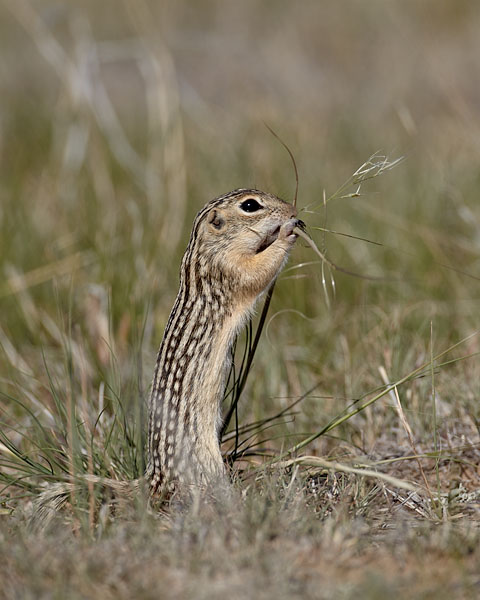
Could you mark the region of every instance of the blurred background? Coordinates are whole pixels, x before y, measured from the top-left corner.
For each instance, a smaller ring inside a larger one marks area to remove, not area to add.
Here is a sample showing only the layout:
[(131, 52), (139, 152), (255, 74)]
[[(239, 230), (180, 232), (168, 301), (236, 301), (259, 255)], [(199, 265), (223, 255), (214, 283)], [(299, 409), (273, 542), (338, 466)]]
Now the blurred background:
[[(357, 397), (382, 384), (377, 368), (383, 365), (392, 381), (410, 370), (478, 328), (480, 144), (480, 5), (466, 0), (368, 0), (273, 2), (202, 0), (198, 2), (3, 0), (0, 7), (0, 383), (8, 394), (21, 388), (37, 408), (50, 401), (45, 364), (61, 384), (65, 367), (65, 343), (71, 349), (76, 390), (96, 404), (103, 380), (127, 403), (147, 394), (157, 348), (177, 289), (179, 264), (194, 216), (207, 200), (238, 187), (256, 187), (291, 200), (296, 187), (289, 155), (263, 124), (271, 126), (293, 152), (300, 173), (298, 204), (311, 236), (332, 261), (351, 272), (380, 278), (373, 281), (330, 270), (320, 265), (309, 247), (299, 240), (288, 266), (277, 287), (268, 325), (242, 409), (243, 418), (263, 416), (317, 383), (316, 397), (308, 398), (295, 422), (284, 426), (292, 434), (317, 428)], [(439, 372), (436, 387), (446, 418), (466, 411), (477, 420), (478, 368), (467, 360)], [(344, 435), (367, 451), (373, 449), (391, 414), (387, 408), (362, 414)], [(373, 154), (405, 159), (391, 170), (367, 182), (336, 192)], [(430, 380), (411, 385), (406, 398), (413, 423), (426, 425)], [(463, 353), (478, 352), (478, 340), (472, 337)], [(318, 226), (368, 241), (313, 229)]]

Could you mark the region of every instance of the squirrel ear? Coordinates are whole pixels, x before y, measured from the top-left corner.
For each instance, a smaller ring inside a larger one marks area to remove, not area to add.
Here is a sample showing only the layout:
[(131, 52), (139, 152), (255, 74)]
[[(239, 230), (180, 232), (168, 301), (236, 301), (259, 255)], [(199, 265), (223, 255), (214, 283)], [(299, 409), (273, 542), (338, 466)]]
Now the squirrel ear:
[(217, 211), (216, 209), (212, 209), (209, 214), (208, 217), (208, 223), (210, 223), (215, 229), (219, 230), (224, 226), (225, 222), (225, 221), (220, 215)]

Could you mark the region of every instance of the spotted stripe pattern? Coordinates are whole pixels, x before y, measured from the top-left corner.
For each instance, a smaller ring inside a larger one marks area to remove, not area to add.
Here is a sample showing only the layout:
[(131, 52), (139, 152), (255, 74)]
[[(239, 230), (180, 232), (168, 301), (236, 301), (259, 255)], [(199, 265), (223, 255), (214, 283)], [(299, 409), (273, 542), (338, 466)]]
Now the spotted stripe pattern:
[(233, 240), (227, 236), (216, 240), (215, 254), (205, 252), (205, 222), (213, 209), (226, 210), (246, 196), (254, 194), (268, 199), (272, 203), (280, 203), (285, 215), (290, 214), (293, 208), (279, 199), (255, 190), (240, 189), (210, 201), (196, 216), (190, 240), (182, 260), (179, 290), (165, 329), (164, 335), (157, 357), (149, 404), (148, 454), (147, 477), (153, 493), (159, 493), (172, 482), (190, 483), (208, 483), (212, 479), (226, 477), (218, 441), (218, 432), (221, 420), (220, 403), (224, 390), (232, 343), (238, 330), (249, 315), (254, 300), (239, 307), (237, 283), (221, 269), (216, 267), (215, 258)]

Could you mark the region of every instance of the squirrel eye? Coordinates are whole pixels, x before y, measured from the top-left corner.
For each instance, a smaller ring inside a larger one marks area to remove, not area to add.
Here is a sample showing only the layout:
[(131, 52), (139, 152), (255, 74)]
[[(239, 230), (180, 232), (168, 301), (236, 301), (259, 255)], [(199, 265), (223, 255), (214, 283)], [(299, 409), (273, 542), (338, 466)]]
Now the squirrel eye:
[(249, 198), (244, 201), (240, 204), (240, 208), (245, 212), (252, 213), (250, 212), (255, 212), (263, 208), (263, 206), (257, 202), (254, 198)]

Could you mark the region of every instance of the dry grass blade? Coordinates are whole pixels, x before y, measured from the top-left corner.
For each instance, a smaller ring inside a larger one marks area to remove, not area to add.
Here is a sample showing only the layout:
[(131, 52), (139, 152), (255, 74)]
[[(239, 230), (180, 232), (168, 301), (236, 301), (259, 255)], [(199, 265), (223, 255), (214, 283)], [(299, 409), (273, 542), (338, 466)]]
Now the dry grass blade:
[(297, 205), (298, 194), (299, 184), (299, 176), (296, 162), (294, 156), (292, 152), (288, 146), (280, 137), (268, 124), (264, 122), (265, 126), (268, 130), (280, 143), (285, 149), (289, 155), (290, 159), (291, 159), (294, 170), (296, 183), (294, 196), (292, 204), (295, 208)]
[(11, 457), (15, 457), (15, 454), (6, 446), (1, 442), (0, 443), (0, 452), (4, 453), (10, 456)]
[[(401, 403), (396, 385), (389, 393), (398, 414), (403, 427), (407, 435), (411, 447), (416, 458), (419, 469), (427, 491), (432, 501), (433, 501), (433, 496), (427, 479), (416, 447), (412, 430), (407, 420)], [(390, 385), (385, 368), (381, 365), (378, 369), (381, 376), (386, 386), (391, 386)]]
[[(332, 195), (327, 198), (324, 193), (323, 201), (313, 202), (302, 210), (311, 210), (322, 203), (325, 204), (335, 199), (350, 198), (354, 198), (360, 196), (361, 186), (367, 181), (375, 178), (391, 170), (403, 161), (403, 156), (393, 160), (379, 153), (375, 153), (354, 172)], [(348, 188), (355, 188), (354, 192), (346, 193)]]
[(274, 463), (282, 468), (287, 468), (296, 465), (301, 465), (307, 467), (319, 467), (323, 469), (348, 473), (381, 480), (397, 488), (405, 489), (414, 492), (418, 492), (422, 491), (419, 487), (411, 483), (393, 476), (370, 469), (361, 467), (356, 467), (314, 456), (307, 455)]
[(303, 238), (314, 251), (321, 259), (323, 264), (327, 265), (332, 269), (357, 278), (373, 281), (386, 281), (386, 279), (382, 277), (378, 277), (365, 275), (353, 272), (337, 265), (332, 261), (326, 257), (324, 253), (322, 253), (316, 244), (308, 234), (298, 227), (294, 227), (294, 233)]

